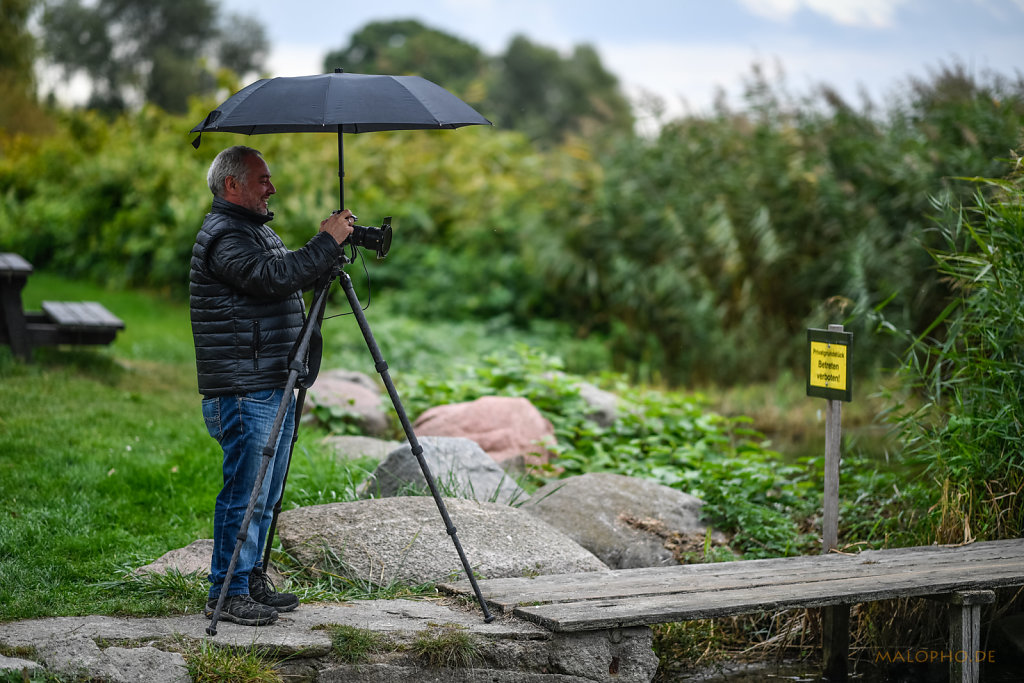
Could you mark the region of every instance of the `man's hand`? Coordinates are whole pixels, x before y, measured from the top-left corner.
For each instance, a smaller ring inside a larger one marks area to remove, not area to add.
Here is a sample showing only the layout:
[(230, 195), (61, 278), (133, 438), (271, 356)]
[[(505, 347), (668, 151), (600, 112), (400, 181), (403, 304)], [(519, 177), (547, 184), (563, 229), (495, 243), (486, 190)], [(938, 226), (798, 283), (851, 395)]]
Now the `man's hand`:
[(326, 219), (321, 222), (320, 229), (321, 232), (327, 231), (339, 244), (344, 242), (353, 231), (356, 218), (347, 208), (343, 210), (334, 212)]

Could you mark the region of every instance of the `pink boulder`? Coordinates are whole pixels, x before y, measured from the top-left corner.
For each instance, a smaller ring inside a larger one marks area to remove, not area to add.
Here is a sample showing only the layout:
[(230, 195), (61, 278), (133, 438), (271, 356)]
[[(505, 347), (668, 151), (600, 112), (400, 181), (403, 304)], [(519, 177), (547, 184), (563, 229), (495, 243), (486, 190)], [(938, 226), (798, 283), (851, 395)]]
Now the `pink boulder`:
[(414, 423), (414, 430), (418, 435), (460, 437), (474, 441), (503, 468), (543, 465), (550, 460), (551, 454), (545, 447), (554, 442), (554, 427), (526, 398), (486, 396), (474, 401), (433, 407), (425, 411)]

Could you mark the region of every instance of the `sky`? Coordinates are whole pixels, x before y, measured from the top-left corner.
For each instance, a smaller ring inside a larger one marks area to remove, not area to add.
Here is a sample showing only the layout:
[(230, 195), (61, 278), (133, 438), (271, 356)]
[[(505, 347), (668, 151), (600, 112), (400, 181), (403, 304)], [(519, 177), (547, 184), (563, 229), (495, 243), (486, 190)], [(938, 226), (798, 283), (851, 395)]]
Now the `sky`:
[(808, 94), (814, 85), (826, 82), (856, 107), (865, 93), (876, 104), (905, 87), (910, 77), (925, 77), (946, 65), (960, 63), (976, 74), (991, 70), (1010, 76), (1024, 74), (1024, 0), (616, 0), (315, 0), (219, 0), (223, 10), (257, 18), (265, 27), (272, 47), (266, 63), (271, 76), (321, 74), (325, 53), (348, 45), (351, 34), (369, 22), (411, 18), (475, 44), (489, 55), (501, 54), (516, 34), (566, 53), (583, 42), (596, 48), (606, 69), (615, 74), (631, 99), (653, 94), (661, 99), (669, 114), (707, 111), (719, 91), (734, 105), (756, 63), (774, 80), (782, 78), (792, 94)]

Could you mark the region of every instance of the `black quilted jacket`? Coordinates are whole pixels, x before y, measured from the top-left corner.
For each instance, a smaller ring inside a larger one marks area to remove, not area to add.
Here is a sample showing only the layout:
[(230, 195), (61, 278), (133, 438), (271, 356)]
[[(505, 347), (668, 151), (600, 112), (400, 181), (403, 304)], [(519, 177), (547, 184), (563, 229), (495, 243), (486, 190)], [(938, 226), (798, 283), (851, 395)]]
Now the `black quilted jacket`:
[(283, 387), (287, 381), (289, 356), (298, 338), (305, 316), (301, 290), (311, 288), (318, 279), (328, 275), (341, 254), (339, 246), (329, 234), (320, 232), (299, 250), (289, 251), (274, 231), (266, 224), (273, 216), (255, 213), (220, 198), (214, 198), (211, 211), (206, 216), (193, 248), (190, 269), (190, 314), (196, 354), (199, 392), (206, 397), (250, 392)]

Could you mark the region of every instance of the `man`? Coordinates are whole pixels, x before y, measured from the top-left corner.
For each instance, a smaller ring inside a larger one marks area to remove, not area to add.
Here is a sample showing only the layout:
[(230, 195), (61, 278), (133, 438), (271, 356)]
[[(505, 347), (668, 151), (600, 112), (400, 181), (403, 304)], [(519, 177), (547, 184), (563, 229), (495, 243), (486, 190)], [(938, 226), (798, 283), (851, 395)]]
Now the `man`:
[[(269, 197), (276, 193), (268, 166), (258, 151), (242, 145), (223, 150), (211, 163), (207, 180), (214, 199), (193, 246), (190, 270), (190, 311), (203, 413), (208, 430), (223, 450), (223, 487), (216, 499), (209, 597), (205, 612), (211, 617), (216, 606), (277, 412), (283, 400), (289, 369), (289, 355), (298, 339), (305, 313), (301, 292), (332, 271), (342, 252), (340, 245), (351, 234), (355, 217), (346, 209), (323, 220), (319, 232), (297, 251), (289, 251), (267, 223), (274, 217), (268, 206)], [(276, 591), (261, 565), (273, 507), (280, 498), (294, 426), (294, 393), (244, 539), (220, 617), (240, 624), (263, 625), (275, 622), (279, 613), (293, 610), (300, 604), (296, 595)]]

